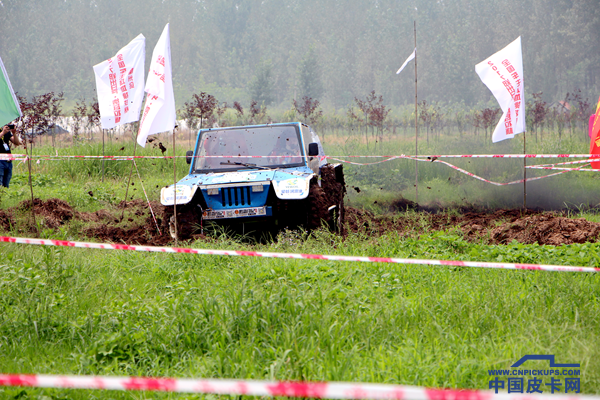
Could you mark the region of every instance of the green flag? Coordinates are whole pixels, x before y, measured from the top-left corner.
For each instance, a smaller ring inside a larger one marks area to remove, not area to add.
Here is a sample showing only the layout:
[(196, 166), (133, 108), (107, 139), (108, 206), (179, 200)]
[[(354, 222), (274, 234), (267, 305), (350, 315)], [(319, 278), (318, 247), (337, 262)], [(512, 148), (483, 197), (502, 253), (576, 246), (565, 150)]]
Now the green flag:
[(0, 127), (8, 123), (21, 116), (22, 114), (19, 104), (11, 85), (3, 63), (0, 57), (0, 65), (1, 69), (0, 80)]

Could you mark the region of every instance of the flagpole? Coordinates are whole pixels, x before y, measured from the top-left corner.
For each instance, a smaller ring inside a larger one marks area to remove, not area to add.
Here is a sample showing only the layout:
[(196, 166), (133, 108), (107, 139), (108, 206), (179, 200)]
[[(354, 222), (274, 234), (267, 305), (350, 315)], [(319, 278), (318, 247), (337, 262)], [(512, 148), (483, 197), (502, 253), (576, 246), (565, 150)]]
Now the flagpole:
[[(27, 158), (28, 172), (28, 181), (30, 189), (31, 195), (31, 214), (33, 222), (33, 227), (38, 234), (37, 223), (35, 218), (34, 201), (34, 196), (32, 184), (31, 160), (30, 153), (32, 156), (32, 146), (30, 151), (28, 151), (27, 142), (27, 136), (25, 133), (24, 137), (26, 154)], [(19, 125), (22, 122), (22, 118), (19, 118)], [(32, 128), (32, 137), (33, 139), (34, 128)]]
[(105, 152), (105, 131), (106, 130), (102, 129), (102, 150), (103, 148), (102, 157), (103, 155), (102, 162), (102, 182), (104, 182), (105, 168), (105, 158), (104, 160)]
[[(527, 208), (526, 203), (526, 157), (523, 158), (524, 163), (523, 172), (524, 176), (523, 187), (523, 208), (525, 212)], [(523, 134), (524, 143), (523, 144), (523, 152), (525, 156), (526, 154), (526, 130)]]
[(177, 222), (177, 198), (176, 185), (177, 181), (176, 176), (176, 167), (175, 146), (175, 129), (172, 130), (173, 136), (173, 157), (174, 179), (174, 220), (175, 238), (176, 243), (179, 239), (178, 235)]
[(130, 172), (126, 189), (125, 199), (123, 205), (122, 214), (120, 220), (122, 221), (124, 217), (124, 211), (126, 207), (126, 203), (128, 196), (128, 190), (131, 182), (131, 178), (134, 165), (135, 158), (137, 146), (137, 140), (135, 140), (134, 143), (134, 149), (131, 167), (130, 168)]
[(415, 202), (418, 207), (418, 162), (417, 158), (418, 154), (418, 108), (417, 85), (417, 55), (416, 48), (417, 44), (416, 31), (416, 19), (414, 22), (414, 31), (415, 53), (415, 188), (416, 198)]

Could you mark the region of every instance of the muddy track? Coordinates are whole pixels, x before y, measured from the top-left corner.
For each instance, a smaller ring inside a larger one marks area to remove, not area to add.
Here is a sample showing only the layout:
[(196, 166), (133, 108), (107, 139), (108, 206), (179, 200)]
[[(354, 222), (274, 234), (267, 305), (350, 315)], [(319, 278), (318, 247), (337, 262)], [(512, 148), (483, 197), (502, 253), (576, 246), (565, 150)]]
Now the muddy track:
[[(412, 236), (438, 230), (459, 230), (468, 241), (492, 244), (507, 244), (515, 240), (521, 243), (530, 244), (557, 245), (598, 241), (600, 234), (600, 224), (581, 219), (567, 218), (559, 212), (528, 211), (524, 214), (519, 210), (474, 211), (468, 210), (436, 213), (425, 211), (407, 213), (400, 211), (384, 215), (376, 215), (367, 211), (350, 207), (345, 207), (345, 235), (363, 235), (367, 237), (379, 236), (391, 233), (403, 236)], [(82, 240), (92, 239), (96, 241), (159, 246), (174, 244), (161, 218), (163, 207), (156, 201), (152, 205), (157, 221), (152, 217), (147, 203), (139, 199), (119, 204), (116, 208), (100, 210), (95, 212), (78, 212), (63, 200), (57, 199), (40, 200), (35, 198), (33, 204), (36, 223), (31, 222), (31, 200), (23, 201), (16, 207), (0, 211), (0, 227), (6, 232), (11, 231), (23, 236), (36, 234), (37, 228), (57, 230), (70, 223), (81, 223)], [(123, 205), (125, 209), (125, 217), (121, 219)], [(195, 236), (194, 239), (203, 239), (205, 236)], [(160, 235), (156, 224), (162, 229)]]

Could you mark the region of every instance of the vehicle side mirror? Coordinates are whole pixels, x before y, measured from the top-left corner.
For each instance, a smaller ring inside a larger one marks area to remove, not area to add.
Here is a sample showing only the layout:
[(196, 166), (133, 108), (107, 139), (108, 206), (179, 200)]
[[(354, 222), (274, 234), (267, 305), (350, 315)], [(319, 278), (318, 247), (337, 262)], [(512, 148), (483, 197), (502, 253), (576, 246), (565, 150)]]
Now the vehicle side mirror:
[(193, 151), (186, 151), (186, 162), (187, 164), (191, 164), (191, 163), (193, 156)]
[(317, 143), (310, 143), (308, 147), (308, 156), (318, 156), (319, 152), (318, 145)]

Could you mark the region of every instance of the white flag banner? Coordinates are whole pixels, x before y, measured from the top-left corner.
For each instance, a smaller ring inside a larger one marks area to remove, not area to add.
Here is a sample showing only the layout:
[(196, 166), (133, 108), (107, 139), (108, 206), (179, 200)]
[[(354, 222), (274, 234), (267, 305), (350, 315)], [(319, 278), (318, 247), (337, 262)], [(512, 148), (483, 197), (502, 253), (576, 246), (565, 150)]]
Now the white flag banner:
[(139, 120), (140, 112), (143, 101), (144, 92), (143, 87), (144, 81), (145, 37), (141, 34), (120, 50), (114, 57), (98, 64), (93, 67), (96, 79), (96, 85), (102, 129), (110, 129), (119, 125)]
[(406, 66), (409, 62), (415, 58), (416, 54), (416, 46), (415, 48), (411, 54), (405, 61), (396, 73), (396, 74), (400, 74), (400, 73)]
[(145, 147), (147, 137), (152, 134), (168, 131), (174, 129), (176, 122), (176, 115), (174, 95), (172, 81), (170, 43), (169, 24), (167, 23), (153, 52), (150, 68), (145, 89), (147, 93), (146, 101), (140, 124), (137, 141), (140, 146)]
[(519, 36), (516, 40), (501, 50), (475, 66), (476, 71), (482, 81), (490, 90), (497, 100), (503, 112), (502, 116), (492, 135), (493, 143), (503, 140), (512, 138), (517, 134), (525, 131), (525, 108), (521, 39)]

